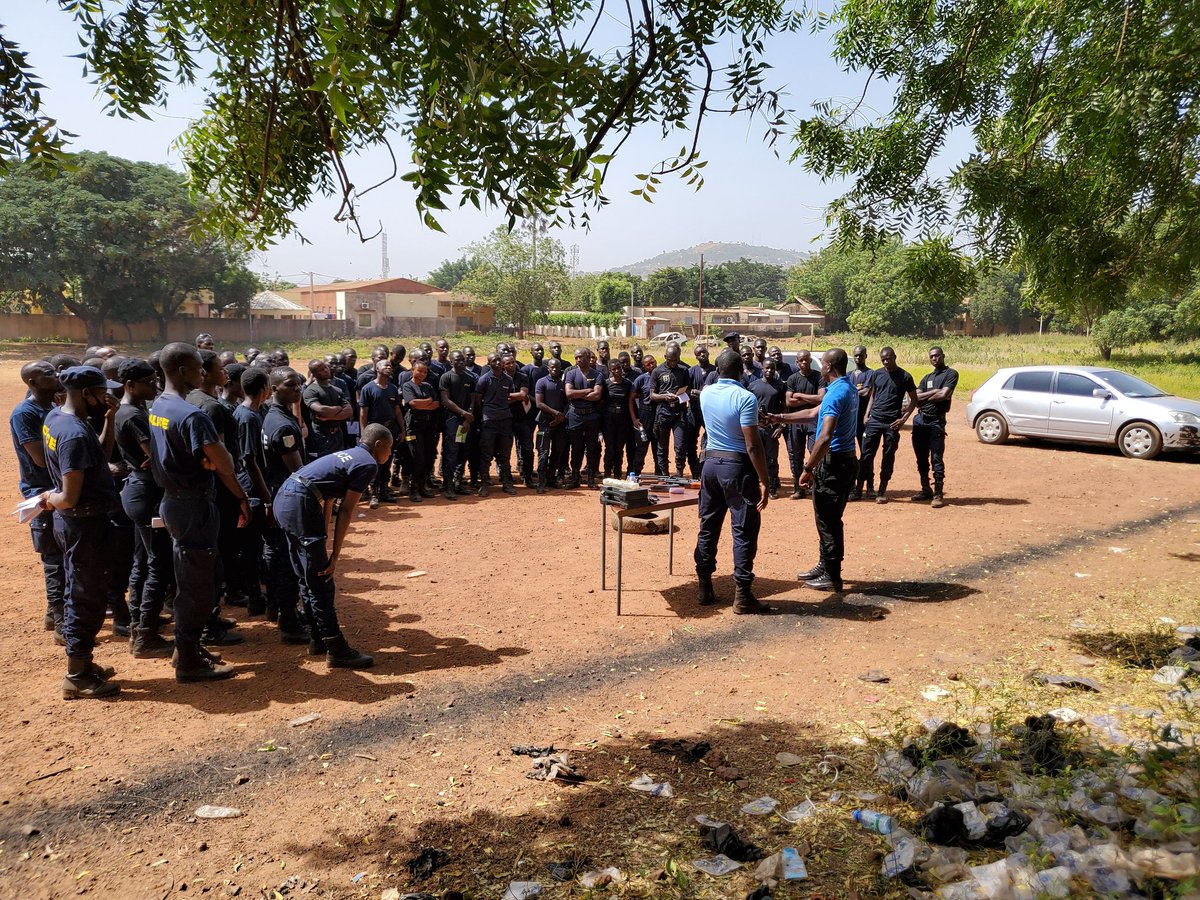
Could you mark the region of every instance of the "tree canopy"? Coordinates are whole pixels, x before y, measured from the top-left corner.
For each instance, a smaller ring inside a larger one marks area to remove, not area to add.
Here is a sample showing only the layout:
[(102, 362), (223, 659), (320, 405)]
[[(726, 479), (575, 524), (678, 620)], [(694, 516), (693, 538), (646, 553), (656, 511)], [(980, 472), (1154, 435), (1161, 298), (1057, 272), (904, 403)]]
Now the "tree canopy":
[(245, 309), (258, 284), (255, 276), (246, 269), (242, 253), (217, 239), (194, 234), (197, 212), (182, 176), (165, 166), (132, 162), (103, 154), (87, 153), (68, 158), (68, 167), (54, 172), (28, 163), (12, 168), (0, 180), (0, 288), (51, 313), (67, 310), (85, 321), (91, 343), (100, 343), (105, 320), (129, 322), (156, 317), (162, 330), (186, 299), (205, 289), (212, 290), (217, 305)]
[[(293, 229), (292, 214), (321, 192), (341, 198), (340, 217), (357, 221), (354, 204), (373, 187), (357, 183), (352, 154), (401, 138), (412, 150), (394, 172), (411, 186), (427, 226), (437, 228), (436, 214), (452, 200), (501, 208), (513, 222), (536, 213), (587, 221), (589, 206), (604, 203), (602, 184), (609, 161), (633, 129), (646, 124), (687, 134), (679, 153), (645, 171), (642, 183), (648, 191), (667, 172), (699, 183), (702, 161), (697, 143), (702, 119), (715, 110), (763, 114), (768, 134), (778, 134), (783, 122), (776, 94), (765, 86), (764, 39), (774, 32), (798, 27), (803, 19), (783, 0), (608, 5), (581, 0), (363, 0), (352, 2), (201, 0), (193, 3), (130, 2), (112, 10), (100, 0), (61, 3), (78, 24), (87, 71), (97, 82), (110, 112), (123, 116), (146, 115), (165, 98), (172, 84), (202, 81), (206, 86), (203, 113), (180, 141), (190, 179), (213, 197), (208, 223), (228, 236), (249, 236), (262, 243)], [(0, 46), (0, 70), (13, 73), (12, 89), (0, 95), (0, 117), (10, 154), (52, 156), (57, 125), (43, 114), (35, 73), (13, 43)]]
[[(826, 179), (848, 178), (851, 186), (827, 211), (840, 243), (874, 246), (899, 233), (928, 239), (927, 252), (911, 257), (912, 269), (927, 280), (964, 283), (973, 266), (1003, 260), (1025, 270), (1036, 294), (1089, 328), (1139, 280), (1150, 279), (1170, 293), (1192, 282), (1200, 254), (1200, 120), (1196, 109), (1200, 48), (1196, 3), (1176, 0), (1063, 0), (1053, 3), (1012, 0), (844, 0), (821, 24), (832, 30), (836, 59), (864, 77), (863, 97), (852, 103), (825, 102), (798, 128), (796, 158)], [(896, 88), (891, 108), (876, 120), (864, 117), (873, 81)], [(958, 160), (949, 155), (963, 135), (970, 149)]]
[(457, 285), (459, 290), (494, 306), (497, 324), (512, 324), (522, 337), (537, 315), (543, 315), (570, 295), (570, 283), (563, 245), (540, 228), (532, 232), (520, 228), (511, 230), (501, 225), (485, 239), (470, 245), (466, 250), (469, 257), (475, 261), (474, 269)]

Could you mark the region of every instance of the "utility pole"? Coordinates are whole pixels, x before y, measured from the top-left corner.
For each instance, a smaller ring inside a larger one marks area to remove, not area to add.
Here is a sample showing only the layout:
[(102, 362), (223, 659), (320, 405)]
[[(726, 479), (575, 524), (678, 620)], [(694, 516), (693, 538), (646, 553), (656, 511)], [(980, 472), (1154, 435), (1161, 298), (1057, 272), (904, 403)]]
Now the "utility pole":
[(704, 262), (704, 254), (700, 253), (699, 274), (698, 309), (698, 322), (697, 339), (701, 334), (705, 334), (705, 343), (707, 346), (707, 333), (704, 326), (703, 315), (703, 284)]
[(390, 276), (390, 265), (388, 255), (388, 238), (386, 230), (382, 232), (381, 248), (382, 258), (381, 278), (386, 279)]

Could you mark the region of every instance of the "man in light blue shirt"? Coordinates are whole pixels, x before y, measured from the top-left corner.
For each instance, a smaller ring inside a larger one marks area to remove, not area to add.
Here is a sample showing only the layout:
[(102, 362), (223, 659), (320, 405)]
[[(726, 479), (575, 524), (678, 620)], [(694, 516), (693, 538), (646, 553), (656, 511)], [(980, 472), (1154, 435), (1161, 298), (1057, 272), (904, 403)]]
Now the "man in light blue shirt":
[(730, 514), (734, 544), (735, 614), (769, 613), (773, 609), (752, 594), (753, 568), (761, 522), (761, 513), (768, 503), (768, 470), (759, 431), (758, 399), (741, 385), (742, 360), (736, 351), (726, 349), (717, 359), (718, 381), (701, 392), (699, 400), (707, 435), (707, 443), (702, 470), (699, 503), (699, 530), (694, 556), (699, 587), (698, 604), (711, 606), (716, 600), (712, 579), (717, 548), (726, 513)]
[(822, 366), (827, 384), (820, 407), (769, 417), (771, 422), (815, 421), (817, 434), (803, 466), (800, 485), (812, 487), (814, 511), (820, 543), (820, 561), (808, 571), (798, 576), (808, 587), (839, 593), (844, 589), (841, 575), (844, 549), (843, 511), (857, 475), (856, 443), (858, 398), (857, 388), (846, 378), (847, 356), (844, 350), (836, 348), (824, 352)]

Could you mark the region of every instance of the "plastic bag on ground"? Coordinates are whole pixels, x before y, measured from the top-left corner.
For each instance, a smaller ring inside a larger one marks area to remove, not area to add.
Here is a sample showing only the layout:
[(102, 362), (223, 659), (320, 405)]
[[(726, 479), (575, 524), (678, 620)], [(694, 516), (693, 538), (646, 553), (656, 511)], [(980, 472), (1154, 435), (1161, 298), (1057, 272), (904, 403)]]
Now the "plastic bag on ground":
[(941, 847), (936, 849), (928, 859), (919, 866), (927, 877), (938, 883), (946, 883), (969, 877), (969, 868), (966, 864), (967, 858), (967, 852), (960, 848)]
[(613, 884), (622, 884), (625, 879), (622, 873), (615, 867), (609, 867), (602, 870), (584, 873), (581, 877), (580, 882), (585, 889), (592, 889)]
[(764, 796), (745, 804), (741, 808), (742, 813), (748, 815), (766, 815), (772, 813), (779, 804), (779, 801), (769, 796)]
[(801, 880), (807, 878), (808, 873), (803, 859), (796, 848), (786, 847), (778, 852), (762, 860), (757, 867), (754, 874), (756, 880), (772, 885), (785, 881)]
[(673, 789), (669, 783), (665, 782), (656, 782), (648, 775), (641, 775), (629, 785), (632, 789), (649, 794), (653, 796), (670, 798), (674, 797)]
[(709, 859), (702, 859), (692, 860), (692, 865), (700, 871), (714, 877), (722, 877), (728, 875), (742, 867), (742, 863), (733, 860), (723, 855), (719, 854)]
[(1130, 865), (1145, 875), (1174, 880), (1178, 880), (1200, 876), (1200, 852), (1172, 853), (1160, 847), (1140, 847), (1127, 850), (1127, 857)]
[(974, 802), (969, 801), (954, 805), (961, 812), (963, 826), (967, 837), (972, 841), (979, 841), (986, 833), (988, 823)]
[(975, 778), (950, 760), (941, 760), (924, 768), (909, 780), (908, 787), (909, 800), (927, 810), (940, 801), (947, 800), (961, 802), (975, 797)]
[(928, 845), (903, 828), (897, 828), (888, 835), (887, 839), (891, 849), (884, 857), (881, 870), (885, 877), (892, 878), (899, 877), (903, 878), (917, 866), (931, 859), (932, 852)]
[(528, 900), (541, 894), (542, 888), (540, 883), (536, 882), (523, 882), (513, 881), (509, 885), (501, 900)]
[(816, 805), (809, 799), (807, 799), (791, 809), (784, 812), (781, 816), (788, 822), (795, 824), (816, 814)]
[(916, 766), (899, 751), (892, 749), (888, 749), (879, 754), (876, 761), (876, 771), (879, 777), (892, 787), (898, 787), (905, 784), (917, 771)]

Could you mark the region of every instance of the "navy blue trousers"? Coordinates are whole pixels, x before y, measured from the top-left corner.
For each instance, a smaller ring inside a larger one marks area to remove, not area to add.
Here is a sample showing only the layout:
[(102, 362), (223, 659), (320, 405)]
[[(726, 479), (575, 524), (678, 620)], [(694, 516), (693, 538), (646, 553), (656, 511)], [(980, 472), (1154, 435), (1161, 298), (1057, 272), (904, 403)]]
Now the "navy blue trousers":
[(64, 616), (65, 571), (64, 567), (63, 552), (54, 534), (53, 513), (49, 511), (44, 511), (30, 521), (31, 536), (34, 549), (38, 554), (42, 564), (47, 602), (47, 611), (57, 624), (61, 624)]
[(148, 477), (129, 477), (122, 491), (122, 506), (133, 525), (136, 542), (133, 568), (130, 578), (132, 593), (131, 622), (134, 627), (156, 629), (168, 588), (174, 583), (172, 538), (165, 528), (153, 528), (150, 523), (158, 514), (163, 491)]
[(939, 485), (944, 481), (945, 473), (944, 459), (945, 443), (945, 427), (943, 423), (935, 422), (925, 422), (919, 414), (912, 428), (912, 444), (922, 485), (928, 484), (931, 463), (935, 483)]
[(55, 514), (54, 519), (54, 533), (63, 553), (65, 580), (63, 633), (67, 643), (66, 650), (68, 658), (91, 659), (97, 635), (104, 620), (111, 571), (108, 544), (112, 528), (107, 514), (71, 517)]
[(882, 441), (883, 451), (879, 471), (879, 486), (881, 490), (889, 483), (893, 472), (895, 455), (899, 440), (899, 432), (893, 429), (887, 424), (868, 422), (865, 427), (862, 454), (858, 470), (858, 481), (874, 485), (874, 460)]
[(761, 498), (757, 475), (748, 457), (743, 460), (710, 457), (703, 462), (699, 503), (699, 529), (694, 556), (697, 574), (710, 577), (715, 570), (717, 549), (726, 514), (730, 515), (733, 539), (734, 578), (737, 583), (748, 586), (754, 579), (753, 568), (761, 522), (757, 504)]
[(330, 565), (326, 546), (326, 533), (322, 506), (304, 485), (288, 480), (276, 495), (274, 510), (279, 531), (285, 538), (288, 558), (297, 581), (306, 616), (320, 638), (335, 638), (341, 633), (334, 604), (335, 588), (332, 576), (319, 574)]
[(571, 408), (568, 412), (567, 429), (570, 448), (570, 467), (573, 478), (578, 479), (586, 458), (587, 471), (591, 476), (600, 473), (601, 454), (600, 433), (600, 412), (580, 414)]
[(197, 643), (217, 601), (217, 546), (219, 531), (219, 519), (215, 501), (209, 495), (167, 494), (162, 499), (160, 512), (171, 538), (176, 581), (174, 608), (176, 642), (184, 645)]

